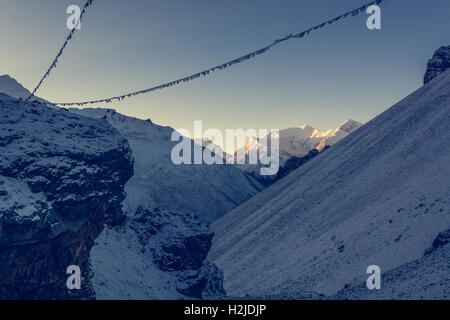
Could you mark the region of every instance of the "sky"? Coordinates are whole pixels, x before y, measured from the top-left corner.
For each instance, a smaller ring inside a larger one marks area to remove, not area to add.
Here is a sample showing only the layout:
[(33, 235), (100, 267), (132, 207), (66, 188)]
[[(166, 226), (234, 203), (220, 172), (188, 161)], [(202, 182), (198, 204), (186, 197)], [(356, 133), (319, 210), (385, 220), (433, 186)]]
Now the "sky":
[[(347, 18), (300, 39), (292, 39), (249, 61), (185, 84), (112, 104), (102, 104), (96, 106), (113, 108), (125, 115), (151, 120), (155, 123), (193, 131), (194, 120), (203, 120), (203, 128), (234, 129), (282, 129), (308, 124), (320, 130), (335, 128), (348, 119), (367, 122), (421, 86), (427, 61), (440, 46), (450, 44), (450, 0), (390, 0), (381, 3), (382, 30), (369, 30), (366, 26), (367, 14)], [(95, 0), (83, 20), (82, 27), (66, 49), (58, 65), (36, 95), (52, 102), (66, 102), (92, 100), (114, 96), (159, 85), (228, 61), (265, 46), (288, 34), (295, 34), (371, 1), (369, 0), (223, 0)], [(0, 0), (0, 74), (9, 74), (31, 91), (46, 71), (68, 34), (66, 9), (70, 4), (84, 6), (85, 0)]]

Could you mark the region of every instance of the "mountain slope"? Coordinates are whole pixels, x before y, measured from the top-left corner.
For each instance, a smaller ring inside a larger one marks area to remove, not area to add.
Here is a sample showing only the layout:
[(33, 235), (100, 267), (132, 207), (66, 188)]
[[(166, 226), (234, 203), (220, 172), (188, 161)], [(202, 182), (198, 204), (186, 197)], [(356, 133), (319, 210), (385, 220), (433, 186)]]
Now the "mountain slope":
[(226, 165), (174, 165), (170, 158), (172, 147), (178, 143), (171, 141), (172, 128), (159, 126), (148, 120), (146, 121), (122, 115), (110, 109), (70, 109), (72, 113), (99, 118), (104, 118), (114, 127), (119, 130), (130, 143), (135, 161), (134, 169), (135, 173), (133, 177), (126, 186), (127, 197), (124, 203), (124, 208), (129, 214), (133, 214), (140, 206), (163, 209), (178, 212), (188, 212), (197, 216), (204, 222), (210, 223), (262, 190), (262, 186), (254, 179), (232, 166)]
[[(30, 91), (25, 88), (19, 83), (8, 75), (4, 75), (0, 76), (0, 92), (4, 93), (14, 98), (19, 99), (26, 99), (31, 95)], [(49, 102), (43, 99), (37, 97), (33, 97), (30, 101), (37, 101), (45, 104), (49, 104)]]
[(450, 227), (450, 165), (450, 72), (448, 70), (332, 147), (220, 219), (213, 224), (215, 235), (209, 259), (224, 271), (224, 285), (229, 295), (260, 295), (291, 292), (312, 291), (333, 296), (347, 284), (362, 282), (367, 279), (366, 268), (375, 263), (385, 272), (421, 258), (438, 234)]
[(450, 244), (447, 244), (414, 261), (393, 269), (383, 274), (382, 283), (382, 290), (369, 291), (366, 287), (365, 283), (355, 283), (340, 291), (333, 299), (343, 299), (347, 300), (354, 299), (368, 299), (372, 300), (379, 299), (385, 300), (394, 297), (401, 299), (415, 300), (428, 299), (432, 299), (441, 300), (450, 298), (450, 278), (449, 273), (450, 265)]
[[(89, 255), (95, 239), (103, 230), (105, 222), (111, 222), (122, 215), (121, 203), (125, 197), (124, 185), (132, 175), (132, 159), (129, 144), (120, 134), (105, 121), (78, 116), (61, 109), (53, 110), (38, 102), (23, 102), (1, 93), (0, 95), (0, 299), (84, 299), (93, 297), (89, 276)], [(81, 290), (68, 291), (66, 285), (67, 276), (66, 270), (69, 265), (78, 265), (84, 278)]]
[(70, 109), (71, 112), (89, 117), (105, 119), (129, 141), (134, 159), (134, 174), (125, 187), (127, 195), (123, 203), (127, 217), (121, 225), (106, 228), (99, 238), (91, 253), (93, 276), (92, 282), (98, 299), (167, 299), (202, 298), (223, 296), (222, 274), (216, 267), (205, 260), (210, 248), (213, 234), (208, 224), (248, 199), (261, 190), (261, 185), (252, 178), (237, 168), (225, 165), (174, 165), (171, 160), (171, 150), (176, 143), (171, 141), (172, 128), (155, 125), (149, 120), (145, 121), (125, 116), (108, 109)]

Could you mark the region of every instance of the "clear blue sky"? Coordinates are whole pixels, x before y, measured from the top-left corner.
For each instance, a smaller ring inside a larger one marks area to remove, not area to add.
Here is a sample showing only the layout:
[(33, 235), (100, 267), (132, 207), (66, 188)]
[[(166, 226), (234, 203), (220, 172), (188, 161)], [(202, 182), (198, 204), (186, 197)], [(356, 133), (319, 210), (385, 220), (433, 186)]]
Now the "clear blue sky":
[[(156, 123), (192, 130), (194, 120), (203, 120), (205, 128), (283, 128), (299, 126), (306, 123), (323, 130), (335, 127), (349, 118), (366, 122), (417, 88), (421, 85), (427, 61), (437, 47), (450, 44), (450, 0), (390, 0), (382, 3), (382, 31), (370, 31), (365, 27), (366, 14), (346, 19), (316, 32), (303, 39), (293, 39), (250, 61), (186, 84), (122, 102), (109, 106), (126, 115), (152, 119)], [(363, 4), (370, 0), (276, 0), (271, 1), (223, 0), (96, 0), (87, 13), (82, 28), (66, 50), (59, 64), (37, 95), (51, 101), (74, 101), (102, 98), (142, 89), (181, 77), (218, 64), (264, 46), (285, 35), (299, 32)], [(68, 33), (65, 10), (69, 4), (83, 5), (85, 0), (0, 0), (0, 74), (9, 74), (31, 90), (48, 67)]]

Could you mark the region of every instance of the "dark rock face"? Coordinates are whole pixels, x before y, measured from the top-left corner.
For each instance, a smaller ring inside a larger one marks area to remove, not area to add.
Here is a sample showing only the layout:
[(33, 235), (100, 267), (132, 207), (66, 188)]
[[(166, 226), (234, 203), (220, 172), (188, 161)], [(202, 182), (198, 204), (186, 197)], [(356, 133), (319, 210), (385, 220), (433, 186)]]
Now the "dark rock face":
[(426, 73), (424, 77), (424, 84), (428, 83), (436, 77), (450, 68), (450, 46), (443, 46), (435, 52), (432, 58), (428, 62)]
[(205, 260), (212, 245), (213, 234), (209, 226), (202, 224), (194, 214), (179, 214), (165, 211), (145, 209), (141, 207), (137, 210), (135, 218), (130, 221), (131, 227), (137, 234), (143, 247), (142, 251), (151, 254), (154, 262), (160, 270), (173, 273), (178, 279), (177, 291), (188, 297), (205, 298), (224, 296), (225, 292), (223, 288), (223, 274), (216, 266)]
[(441, 247), (443, 247), (448, 244), (450, 243), (450, 227), (449, 229), (439, 234), (435, 240), (433, 242), (432, 247), (426, 250), (425, 255), (428, 255), (432, 253)]
[[(28, 103), (0, 94), (0, 288), (0, 299), (50, 299), (91, 298), (94, 294), (89, 283), (89, 253), (95, 239), (102, 231), (105, 223), (114, 225), (123, 222), (121, 203), (125, 197), (123, 187), (133, 173), (132, 157), (127, 141), (105, 121), (77, 116), (61, 109), (50, 109), (37, 102)], [(69, 265), (78, 265), (83, 273), (82, 289), (70, 291), (66, 288), (66, 270)]]
[(281, 167), (280, 168), (274, 181), (275, 182), (281, 179), (286, 176), (290, 173), (309, 161), (318, 155), (319, 153), (324, 151), (330, 147), (326, 146), (320, 151), (316, 149), (311, 150), (306, 156), (302, 157), (298, 157), (294, 156), (290, 158), (286, 161), (285, 165)]

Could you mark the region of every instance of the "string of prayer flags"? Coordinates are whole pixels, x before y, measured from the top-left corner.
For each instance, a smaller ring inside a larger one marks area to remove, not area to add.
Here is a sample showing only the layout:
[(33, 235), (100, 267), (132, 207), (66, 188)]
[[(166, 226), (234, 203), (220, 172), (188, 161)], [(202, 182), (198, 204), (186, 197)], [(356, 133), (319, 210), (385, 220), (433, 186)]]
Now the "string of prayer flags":
[[(370, 6), (376, 4), (376, 5), (380, 4), (383, 0), (376, 0), (363, 6), (336, 17), (304, 31), (296, 34), (290, 34), (282, 38), (275, 40), (272, 44), (268, 46), (222, 64), (208, 69), (201, 72), (186, 76), (177, 80), (166, 83), (150, 88), (130, 93), (120, 96), (109, 98), (82, 102), (60, 103), (55, 103), (56, 105), (65, 106), (70, 106), (75, 105), (82, 106), (87, 104), (106, 103), (110, 103), (114, 101), (121, 101), (126, 98), (130, 98), (137, 95), (152, 92), (177, 85), (197, 79), (203, 76), (206, 76), (216, 71), (225, 69), (239, 63), (249, 60), (266, 52), (271, 48), (279, 44), (292, 38), (296, 38), (298, 39), (303, 38), (315, 30), (321, 29), (327, 25), (330, 25), (350, 15), (356, 16), (365, 11)], [(48, 70), (43, 79), (45, 79), (49, 74), (51, 70), (56, 64), (58, 60), (69, 40), (70, 40), (75, 29), (73, 29), (70, 34), (53, 63), (51, 68)], [(85, 10), (90, 4), (91, 6), (93, 0), (89, 0), (86, 5)], [(33, 91), (33, 95), (40, 85)]]

